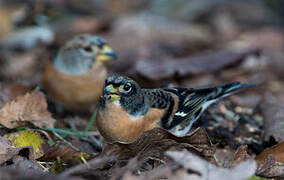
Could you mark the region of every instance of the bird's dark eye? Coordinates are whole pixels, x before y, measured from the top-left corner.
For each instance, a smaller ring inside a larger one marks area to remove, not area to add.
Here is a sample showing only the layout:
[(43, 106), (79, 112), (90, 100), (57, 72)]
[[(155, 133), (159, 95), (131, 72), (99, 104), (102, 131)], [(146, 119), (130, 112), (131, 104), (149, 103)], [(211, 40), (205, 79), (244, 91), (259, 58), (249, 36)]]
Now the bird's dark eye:
[(129, 91), (131, 90), (131, 84), (128, 83), (124, 85), (123, 89), (128, 92)]
[(85, 47), (83, 48), (84, 50), (84, 51), (88, 52), (92, 52), (92, 48), (88, 46), (89, 47)]

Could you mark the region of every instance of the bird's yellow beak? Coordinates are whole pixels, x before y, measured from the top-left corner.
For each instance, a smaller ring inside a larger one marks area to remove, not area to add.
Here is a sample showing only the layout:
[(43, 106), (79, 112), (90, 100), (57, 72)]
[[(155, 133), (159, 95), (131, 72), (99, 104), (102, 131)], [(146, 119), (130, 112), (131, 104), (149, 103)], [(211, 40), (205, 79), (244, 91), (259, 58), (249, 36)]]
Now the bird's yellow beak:
[(117, 56), (115, 52), (107, 45), (103, 45), (103, 46), (99, 51), (97, 56), (96, 59), (97, 60), (101, 62), (105, 62), (115, 60), (117, 59)]
[(113, 87), (113, 85), (111, 84), (107, 86), (104, 88), (104, 97), (109, 101), (114, 101), (119, 100), (119, 93), (117, 89)]

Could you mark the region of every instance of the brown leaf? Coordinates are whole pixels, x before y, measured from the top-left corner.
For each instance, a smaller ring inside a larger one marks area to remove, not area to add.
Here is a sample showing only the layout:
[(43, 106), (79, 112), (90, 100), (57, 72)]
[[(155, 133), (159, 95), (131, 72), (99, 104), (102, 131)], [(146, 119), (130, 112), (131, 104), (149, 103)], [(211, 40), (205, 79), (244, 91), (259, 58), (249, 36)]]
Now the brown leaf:
[(196, 131), (194, 131), (191, 135), (183, 137), (177, 137), (164, 130), (159, 128), (155, 128), (154, 130), (148, 131), (144, 133), (134, 142), (130, 144), (122, 144), (118, 143), (110, 144), (106, 145), (104, 149), (102, 154), (108, 156), (113, 156), (118, 159), (122, 159), (124, 160), (129, 159), (133, 157), (138, 156), (138, 160), (153, 156), (153, 155), (158, 156), (163, 156), (163, 153), (168, 150), (177, 150), (186, 149), (196, 153), (208, 160), (215, 163), (213, 156), (215, 152), (216, 148), (211, 142), (207, 134), (205, 129), (201, 128)]
[(28, 149), (29, 153), (29, 159), (33, 159), (33, 156), (31, 148), (25, 147), (14, 147), (9, 144), (4, 138), (0, 136), (0, 164), (4, 163), (5, 162), (10, 159), (16, 155), (18, 155), (20, 151), (24, 149)]
[(252, 158), (247, 152), (247, 147), (248, 149), (247, 145), (241, 145), (237, 150), (234, 155), (234, 160), (233, 158), (232, 166), (233, 168), (237, 167), (240, 163), (250, 159), (252, 159)]
[(218, 166), (226, 168), (230, 168), (232, 166), (232, 162), (234, 157), (234, 151), (231, 149), (217, 149), (214, 155), (214, 157), (216, 161)]
[(75, 150), (70, 147), (65, 147), (57, 146), (51, 151), (47, 153), (44, 157), (46, 159), (50, 161), (52, 159), (56, 159), (58, 157), (65, 162), (76, 164), (80, 163), (81, 161), (81, 157), (82, 157), (87, 160), (90, 158), (90, 157), (91, 156), (86, 153), (78, 151)]
[(269, 177), (284, 177), (284, 142), (281, 143), (266, 149), (258, 155), (256, 156), (256, 160), (258, 164), (258, 174), (262, 176)]
[(273, 155), (273, 156), (275, 160), (275, 161), (280, 162), (284, 162), (284, 140), (283, 142), (274, 146), (267, 148), (259, 154), (256, 157), (256, 159), (259, 165), (262, 166), (264, 165), (268, 157), (268, 155)]
[(229, 176), (230, 180), (236, 180), (245, 179), (253, 175), (256, 169), (256, 165), (255, 161), (251, 160), (246, 161), (240, 164), (236, 167), (232, 169), (227, 169), (214, 166), (216, 165), (211, 164), (197, 156), (187, 151), (167, 151), (166, 154), (170, 157), (177, 163), (181, 165), (184, 168), (173, 173), (172, 177), (167, 177), (170, 179), (210, 179), (227, 180)]
[(229, 149), (217, 149), (214, 155), (214, 157), (218, 165), (225, 168), (234, 168), (240, 164), (240, 163), (253, 158), (247, 154), (247, 145), (241, 145), (236, 151)]
[(284, 116), (284, 103), (278, 98), (277, 98), (271, 94), (267, 93), (268, 94), (265, 94), (261, 109), (264, 116), (264, 131), (265, 139), (269, 141), (270, 136), (273, 136), (276, 140), (276, 141), (280, 142), (284, 140), (284, 120), (283, 122)]
[(266, 160), (264, 165), (263, 166), (259, 166), (257, 171), (256, 174), (260, 176), (267, 177), (273, 177), (281, 179), (284, 178), (284, 163), (282, 162), (276, 162), (273, 156), (274, 155), (269, 154)]
[(147, 78), (154, 80), (165, 78), (175, 75), (176, 73), (181, 76), (184, 76), (190, 74), (194, 74), (192, 75), (204, 73), (215, 72), (222, 69), (239, 63), (247, 56), (253, 54), (255, 54), (259, 51), (256, 49), (250, 49), (248, 50), (237, 51), (229, 50), (222, 50), (218, 51), (210, 52), (206, 54), (202, 53), (202, 54), (186, 58), (179, 59), (157, 60), (156, 61), (152, 60), (142, 60), (138, 61), (134, 68), (139, 74)]
[(109, 156), (101, 156), (88, 161), (88, 167), (90, 168), (86, 168), (86, 164), (80, 164), (76, 166), (74, 166), (66, 170), (59, 175), (60, 177), (64, 177), (72, 175), (80, 176), (85, 177), (95, 177), (92, 179), (107, 179), (108, 175), (110, 172), (109, 168), (111, 168), (111, 165), (114, 160), (114, 158)]
[(45, 97), (43, 93), (39, 92), (33, 92), (31, 93), (27, 93), (26, 95), (18, 97), (14, 100), (7, 102), (0, 110), (0, 123), (6, 127), (9, 128), (15, 128), (23, 125), (29, 122), (33, 124), (38, 127), (47, 127), (51, 128), (54, 127), (55, 119), (52, 118), (50, 113), (47, 110), (47, 105)]

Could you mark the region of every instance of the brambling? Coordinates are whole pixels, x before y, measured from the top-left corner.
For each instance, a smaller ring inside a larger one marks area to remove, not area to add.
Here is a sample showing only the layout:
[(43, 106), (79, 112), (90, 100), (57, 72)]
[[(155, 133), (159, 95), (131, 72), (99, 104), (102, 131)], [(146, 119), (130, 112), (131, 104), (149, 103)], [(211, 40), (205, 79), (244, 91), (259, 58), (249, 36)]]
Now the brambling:
[(148, 89), (143, 89), (133, 80), (127, 77), (119, 76), (111, 76), (106, 79), (103, 91), (103, 95), (100, 100), (100, 107), (96, 121), (97, 127), (101, 134), (107, 141), (112, 142), (130, 143), (134, 141), (145, 131), (150, 130), (156, 127), (162, 128), (177, 136), (184, 136), (191, 128), (193, 124), (200, 116), (209, 105), (235, 92), (253, 86), (248, 84), (243, 84), (236, 82), (229, 84), (213, 87), (197, 89), (189, 88), (170, 88)]
[(104, 62), (110, 61), (116, 59), (116, 54), (107, 44), (105, 40), (97, 36), (88, 34), (82, 34), (76, 36), (66, 43), (59, 51), (57, 55), (52, 62), (49, 62), (45, 67), (42, 80), (43, 87), (52, 98), (56, 102), (68, 109), (80, 110), (88, 108), (92, 104), (101, 96), (101, 89), (103, 88), (104, 82), (107, 76), (107, 71)]

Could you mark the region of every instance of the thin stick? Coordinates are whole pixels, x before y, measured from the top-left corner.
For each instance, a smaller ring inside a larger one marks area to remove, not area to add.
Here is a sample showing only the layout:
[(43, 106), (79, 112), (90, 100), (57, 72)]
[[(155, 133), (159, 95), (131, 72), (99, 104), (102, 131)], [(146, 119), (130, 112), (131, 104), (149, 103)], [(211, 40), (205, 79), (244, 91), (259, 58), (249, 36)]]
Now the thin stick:
[(61, 136), (57, 133), (55, 132), (53, 132), (55, 136), (56, 136), (60, 139), (66, 144), (72, 148), (73, 149), (77, 151), (80, 151), (80, 149), (72, 145), (72, 143), (71, 143), (66, 140)]

